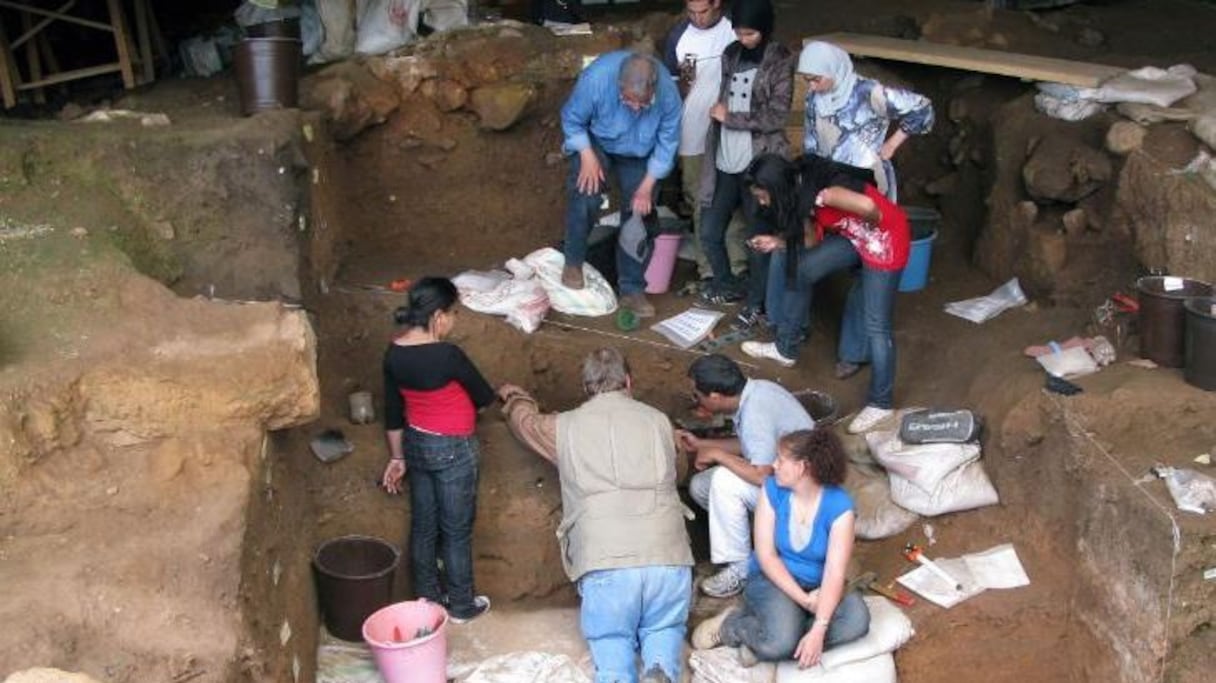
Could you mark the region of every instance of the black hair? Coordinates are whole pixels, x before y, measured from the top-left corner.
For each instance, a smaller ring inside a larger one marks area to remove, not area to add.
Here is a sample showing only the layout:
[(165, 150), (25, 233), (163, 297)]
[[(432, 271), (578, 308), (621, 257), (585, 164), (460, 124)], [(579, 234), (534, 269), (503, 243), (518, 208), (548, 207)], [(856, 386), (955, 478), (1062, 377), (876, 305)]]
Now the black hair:
[(794, 459), (807, 463), (812, 477), (822, 485), (840, 485), (844, 483), (848, 470), (847, 464), (848, 460), (839, 437), (831, 429), (820, 427), (809, 430), (800, 430), (783, 435), (780, 439), (779, 444), (785, 447)]
[(449, 278), (429, 275), (418, 280), (408, 290), (406, 304), (394, 310), (394, 319), (397, 324), (408, 327), (428, 328), (433, 315), (437, 312), (450, 310), (458, 298), (458, 290)]
[(723, 396), (733, 397), (741, 394), (747, 381), (740, 368), (736, 362), (721, 354), (712, 354), (698, 358), (691, 365), (687, 374), (693, 381), (697, 391), (703, 394), (717, 393)]
[(784, 239), (787, 245), (786, 274), (787, 283), (792, 282), (797, 270), (798, 255), (803, 242), (804, 221), (814, 213), (816, 199), (821, 191), (834, 185), (858, 192), (864, 191), (865, 185), (875, 181), (871, 170), (840, 163), (814, 154), (805, 155), (793, 163), (778, 154), (762, 154), (752, 162), (744, 174), (744, 184), (748, 189), (759, 188), (769, 193), (770, 205), (766, 213), (774, 221), (777, 231)]

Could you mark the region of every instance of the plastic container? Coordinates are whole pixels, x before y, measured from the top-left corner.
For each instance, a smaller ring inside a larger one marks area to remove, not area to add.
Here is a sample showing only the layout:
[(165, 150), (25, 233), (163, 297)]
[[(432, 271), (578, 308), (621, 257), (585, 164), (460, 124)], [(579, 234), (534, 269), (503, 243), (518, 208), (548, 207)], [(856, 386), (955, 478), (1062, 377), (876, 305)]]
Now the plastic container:
[(1140, 355), (1164, 367), (1182, 367), (1184, 363), (1184, 351), (1186, 315), (1184, 309), (1185, 300), (1192, 297), (1210, 297), (1213, 292), (1212, 286), (1203, 282), (1182, 277), (1164, 276), (1149, 276), (1138, 279)]
[(363, 390), (351, 393), (348, 398), (349, 406), (349, 419), (354, 424), (367, 424), (373, 422), (375, 418), (373, 399), (371, 392)]
[(646, 286), (645, 292), (649, 294), (659, 294), (666, 293), (669, 289), (676, 262), (682, 236), (678, 234), (661, 234), (656, 236), (650, 262), (645, 273)]
[(833, 397), (825, 392), (809, 389), (805, 389), (793, 393), (814, 421), (816, 427), (825, 427), (833, 424), (839, 419), (837, 403)]
[(253, 38), (270, 37), (279, 37), (300, 39), (301, 35), (300, 19), (292, 17), (250, 25), (244, 28), (247, 37)]
[(448, 622), (447, 612), (439, 605), (423, 599), (392, 604), (375, 612), (362, 625), (362, 635), (370, 648), (382, 676), (387, 683), (445, 683), (447, 660), (446, 630)]
[(937, 211), (928, 208), (911, 206), (904, 208), (911, 232), (911, 242), (908, 262), (903, 271), (899, 282), (898, 291), (903, 292), (919, 291), (926, 286), (931, 262), (933, 244), (937, 236), (941, 218)]
[(1185, 303), (1185, 364), (1184, 377), (1189, 384), (1208, 391), (1216, 391), (1216, 297), (1208, 296), (1188, 299)]
[(400, 552), (391, 544), (373, 537), (350, 535), (327, 540), (318, 547), (313, 558), (313, 564), (319, 602), (325, 626), (332, 635), (344, 640), (357, 642), (363, 639), (363, 625), (368, 616), (391, 602), (394, 573), (399, 562)]
[(297, 107), (300, 66), (302, 55), (301, 40), (282, 36), (243, 39), (234, 51), (234, 68), (240, 93), (241, 112), (246, 116), (262, 111)]

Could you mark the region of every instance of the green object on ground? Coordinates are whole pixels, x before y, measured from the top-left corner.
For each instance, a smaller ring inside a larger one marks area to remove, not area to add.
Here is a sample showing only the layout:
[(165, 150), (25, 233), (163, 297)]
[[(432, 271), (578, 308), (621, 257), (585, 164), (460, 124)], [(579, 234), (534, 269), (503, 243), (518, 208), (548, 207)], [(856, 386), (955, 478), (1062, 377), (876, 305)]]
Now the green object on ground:
[(620, 307), (617, 312), (615, 321), (618, 329), (626, 332), (633, 331), (639, 327), (639, 320), (636, 314), (630, 308)]

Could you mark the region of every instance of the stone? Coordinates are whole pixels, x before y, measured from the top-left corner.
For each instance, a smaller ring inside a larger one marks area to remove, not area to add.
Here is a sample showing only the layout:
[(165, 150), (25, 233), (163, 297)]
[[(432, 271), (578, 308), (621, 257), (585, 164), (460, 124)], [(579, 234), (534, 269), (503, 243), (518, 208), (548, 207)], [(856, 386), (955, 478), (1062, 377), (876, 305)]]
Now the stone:
[(1026, 190), (1033, 199), (1074, 203), (1096, 191), (1113, 176), (1113, 168), (1109, 157), (1075, 138), (1061, 134), (1054, 134), (1045, 138), (1036, 147), (1021, 171)]
[(69, 102), (57, 113), (57, 118), (62, 121), (71, 121), (82, 117), (86, 113), (83, 107), (73, 102)]
[(1029, 237), (1031, 268), (1036, 271), (1043, 272), (1047, 275), (1054, 275), (1063, 269), (1067, 261), (1067, 246), (1065, 235), (1057, 230), (1046, 228), (1036, 227), (1030, 231)]
[(1084, 27), (1078, 33), (1076, 37), (1076, 42), (1084, 47), (1093, 48), (1099, 47), (1106, 43), (1106, 36), (1099, 30), (1089, 27)]
[(81, 673), (73, 673), (53, 668), (38, 667), (15, 672), (4, 679), (4, 683), (97, 683), (96, 679)]
[(948, 116), (950, 120), (956, 123), (961, 121), (967, 116), (968, 110), (967, 103), (963, 98), (955, 97), (950, 100), (948, 107)]
[(1083, 208), (1075, 208), (1065, 213), (1062, 218), (1065, 233), (1070, 236), (1078, 236), (1086, 231), (1088, 224), (1088, 220), (1086, 212)]
[(350, 139), (369, 126), (382, 123), (401, 105), (395, 86), (375, 77), (371, 71), (353, 62), (343, 62), (327, 68), (303, 80), (301, 84), (301, 108), (323, 111), (337, 139)]
[(422, 93), (434, 102), (441, 112), (454, 112), (463, 107), (468, 101), (468, 91), (458, 83), (452, 80), (439, 78), (426, 81), (422, 86)]
[(1017, 204), (1017, 211), (1020, 217), (1028, 224), (1032, 223), (1036, 220), (1039, 210), (1037, 204), (1031, 201), (1022, 201)]
[(547, 167), (554, 167), (561, 163), (564, 158), (564, 154), (560, 152), (550, 152), (545, 154), (544, 158), (544, 162)]
[(1111, 126), (1107, 133), (1105, 140), (1105, 148), (1113, 154), (1124, 156), (1141, 147), (1147, 132), (1145, 128), (1132, 121), (1118, 121)]
[(480, 87), (472, 92), (470, 106), (478, 116), (482, 128), (499, 131), (507, 130), (520, 120), (535, 97), (536, 91), (531, 85), (516, 83), (504, 83)]
[(397, 87), (401, 96), (412, 94), (426, 79), (435, 78), (438, 74), (436, 67), (430, 60), (416, 55), (390, 57), (374, 57), (367, 60), (367, 66), (375, 77), (383, 81), (394, 83)]
[(163, 220), (161, 221), (154, 221), (151, 225), (152, 232), (159, 238), (166, 241), (175, 239), (175, 230), (173, 224), (168, 221)]

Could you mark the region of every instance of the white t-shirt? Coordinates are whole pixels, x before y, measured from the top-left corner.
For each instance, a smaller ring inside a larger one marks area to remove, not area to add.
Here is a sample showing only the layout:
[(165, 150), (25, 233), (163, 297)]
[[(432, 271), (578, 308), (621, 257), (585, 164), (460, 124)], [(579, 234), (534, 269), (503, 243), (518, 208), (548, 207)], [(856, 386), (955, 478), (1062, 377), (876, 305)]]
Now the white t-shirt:
[(694, 55), (697, 60), (696, 76), (684, 103), (681, 126), (680, 156), (694, 156), (703, 154), (710, 123), (709, 110), (717, 99), (721, 83), (721, 54), (736, 38), (731, 22), (724, 16), (710, 29), (698, 29), (690, 24), (678, 40), (676, 46), (677, 63), (682, 64), (688, 54)]

